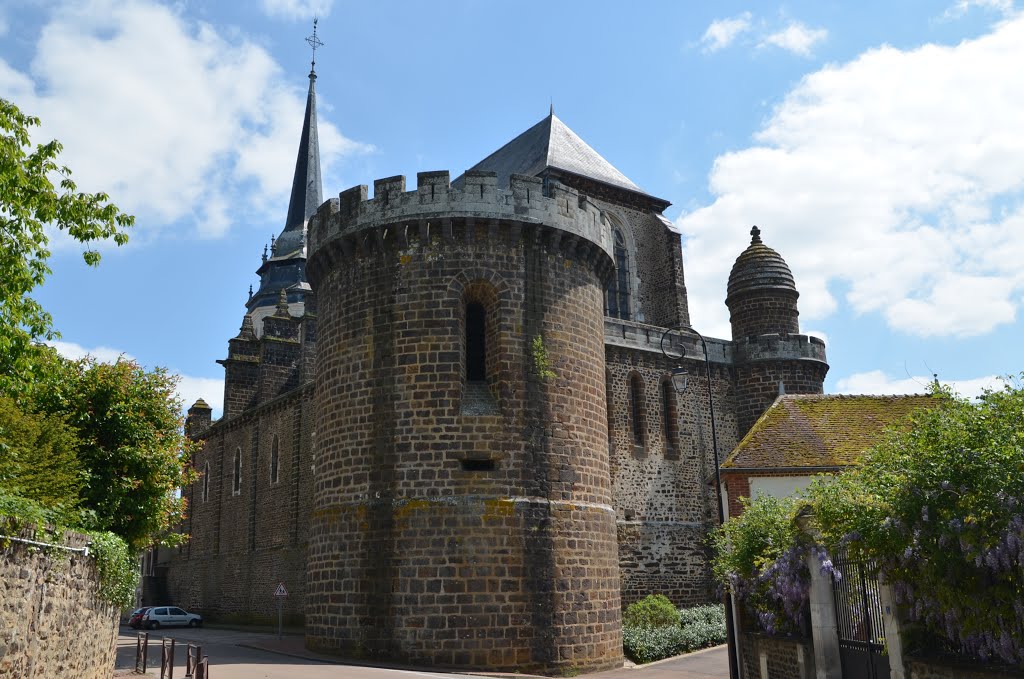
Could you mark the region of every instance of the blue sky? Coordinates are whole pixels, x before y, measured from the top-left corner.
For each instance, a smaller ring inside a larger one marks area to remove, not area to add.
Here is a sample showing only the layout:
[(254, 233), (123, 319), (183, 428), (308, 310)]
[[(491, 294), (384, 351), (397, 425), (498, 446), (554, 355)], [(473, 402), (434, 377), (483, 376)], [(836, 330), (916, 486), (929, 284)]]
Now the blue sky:
[(318, 96), (325, 197), (376, 178), (441, 168), (459, 173), (546, 115), (550, 103), (564, 122), (645, 191), (673, 202), (665, 214), (681, 228), (692, 321), (703, 333), (728, 338), (725, 287), (729, 269), (757, 223), (767, 244), (787, 258), (800, 290), (801, 329), (828, 339), (828, 392), (885, 393), (921, 391), (933, 372), (968, 395), (1021, 366), (1024, 236), (1024, 17), (1010, 0), (749, 3), (470, 1), (356, 3), (337, 0), (270, 0), (242, 3), (81, 0), (75, 2), (0, 0), (0, 94), (44, 121), (36, 141), (58, 138), (81, 189), (106, 192), (138, 220), (127, 247), (106, 249), (99, 269), (85, 267), (75, 244), (54, 238), (53, 276), (37, 294), (62, 333), (62, 351), (110, 358), (122, 354), (181, 373), (183, 399), (203, 397), (219, 411), (226, 341), (237, 332), (263, 245), (283, 227), (307, 81), (311, 16), (319, 15)]

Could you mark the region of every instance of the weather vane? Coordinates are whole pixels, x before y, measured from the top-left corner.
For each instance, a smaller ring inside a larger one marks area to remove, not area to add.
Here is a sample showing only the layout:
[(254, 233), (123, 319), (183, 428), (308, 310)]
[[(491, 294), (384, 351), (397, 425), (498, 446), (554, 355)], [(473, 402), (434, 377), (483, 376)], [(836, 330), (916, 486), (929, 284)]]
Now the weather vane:
[(317, 36), (317, 28), (318, 18), (314, 18), (313, 23), (313, 34), (306, 38), (306, 42), (310, 45), (313, 51), (313, 56), (311, 64), (311, 70), (315, 71), (315, 53), (316, 49), (323, 46), (324, 44)]

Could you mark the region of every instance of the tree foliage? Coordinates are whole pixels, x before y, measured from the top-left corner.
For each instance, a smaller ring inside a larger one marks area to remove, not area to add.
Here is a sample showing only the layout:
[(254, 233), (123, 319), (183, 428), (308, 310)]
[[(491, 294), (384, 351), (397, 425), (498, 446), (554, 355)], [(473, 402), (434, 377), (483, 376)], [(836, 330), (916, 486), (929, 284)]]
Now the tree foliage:
[[(55, 335), (51, 317), (30, 294), (50, 274), (47, 228), (55, 228), (87, 246), (82, 256), (89, 265), (96, 265), (101, 255), (89, 245), (95, 241), (112, 238), (119, 246), (127, 241), (126, 229), (134, 224), (134, 218), (121, 212), (104, 193), (78, 193), (69, 168), (57, 164), (62, 145), (55, 140), (32, 147), (29, 129), (40, 124), (39, 119), (21, 112), (13, 103), (0, 98), (0, 380), (9, 379), (26, 371), (25, 354), (34, 338), (52, 339)], [(51, 178), (58, 178), (58, 187), (53, 186)]]
[(65, 522), (72, 519), (79, 505), (85, 472), (77, 455), (78, 441), (76, 433), (60, 416), (47, 416), (23, 411), (12, 398), (0, 396), (0, 487), (6, 495), (24, 498), (50, 508), (56, 515), (66, 517)]
[(759, 494), (755, 499), (739, 498), (744, 512), (721, 525), (711, 537), (715, 553), (712, 562), (714, 576), (723, 587), (728, 587), (763, 630), (770, 633), (799, 631), (808, 612), (808, 597), (810, 578), (806, 557), (814, 546), (798, 525), (796, 518), (802, 502), (799, 498), (779, 498)]
[(853, 555), (874, 559), (910, 616), (972, 653), (1013, 663), (1024, 663), (1024, 389), (1007, 383), (1001, 390), (988, 392), (974, 403), (939, 391), (937, 408), (916, 412), (908, 429), (895, 431), (866, 455), (861, 467), (830, 482), (817, 484), (810, 492), (815, 524), (829, 550), (845, 548)]
[(78, 455), (86, 472), (82, 492), (82, 507), (88, 511), (83, 527), (96, 530), (108, 530), (124, 538), (132, 549), (143, 548), (155, 541), (173, 541), (178, 538), (171, 531), (184, 515), (184, 500), (176, 495), (176, 489), (192, 482), (194, 474), (189, 464), (194, 443), (184, 436), (180, 402), (175, 393), (177, 377), (160, 368), (150, 371), (129, 360), (121, 359), (112, 364), (98, 362), (92, 358), (70, 361), (51, 352), (30, 397), (38, 411), (62, 418), (76, 431), (79, 443)]
[[(891, 430), (876, 447), (866, 453), (859, 468), (817, 481), (800, 497), (790, 501), (761, 497), (750, 503), (744, 515), (730, 520), (716, 533), (714, 571), (718, 580), (760, 611), (781, 613), (805, 597), (796, 585), (802, 561), (791, 557), (802, 549), (822, 549), (818, 556), (835, 578), (841, 577), (827, 555), (845, 551), (849, 557), (877, 562), (880, 576), (889, 583), (908, 617), (972, 654), (1011, 663), (1024, 663), (1024, 389), (1007, 382), (1001, 390), (986, 392), (978, 401), (968, 401), (941, 390), (935, 391), (936, 407), (915, 412), (908, 427)], [(805, 515), (819, 544), (802, 548), (807, 536), (794, 522), (797, 510)]]

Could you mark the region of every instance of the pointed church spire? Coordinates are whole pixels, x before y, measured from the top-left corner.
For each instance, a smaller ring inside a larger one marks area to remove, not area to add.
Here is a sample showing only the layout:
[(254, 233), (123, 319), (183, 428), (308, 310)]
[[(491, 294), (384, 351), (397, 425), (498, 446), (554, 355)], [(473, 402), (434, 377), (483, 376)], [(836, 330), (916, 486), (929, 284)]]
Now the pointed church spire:
[(284, 229), (273, 242), (269, 259), (264, 249), (263, 262), (257, 272), (260, 277), (259, 289), (245, 304), (250, 311), (266, 306), (273, 308), (281, 290), (287, 288), (294, 290), (309, 289), (305, 276), (306, 239), (305, 235), (306, 223), (323, 201), (317, 125), (315, 83), (317, 76), (315, 70), (315, 50), (323, 44), (317, 36), (317, 21), (315, 18), (313, 35), (305, 39), (313, 50), (307, 98)]
[(305, 221), (312, 215), (322, 202), (322, 192), (316, 111), (315, 81), (317, 77), (315, 71), (311, 70), (309, 77), (309, 86), (305, 111), (294, 173), (291, 193), (285, 226), (281, 239), (285, 241), (285, 233), (294, 231), (301, 234)]

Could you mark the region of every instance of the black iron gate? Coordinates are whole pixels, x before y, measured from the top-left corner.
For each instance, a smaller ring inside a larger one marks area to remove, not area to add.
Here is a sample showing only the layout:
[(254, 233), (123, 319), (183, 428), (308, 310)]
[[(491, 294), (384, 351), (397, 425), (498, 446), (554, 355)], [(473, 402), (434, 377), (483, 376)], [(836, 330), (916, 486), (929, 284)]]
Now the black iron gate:
[(832, 581), (841, 660), (844, 679), (887, 679), (890, 675), (889, 657), (886, 652), (881, 603), (877, 575), (877, 568), (873, 563), (849, 560), (844, 553), (835, 559), (835, 567), (841, 574), (841, 579)]

